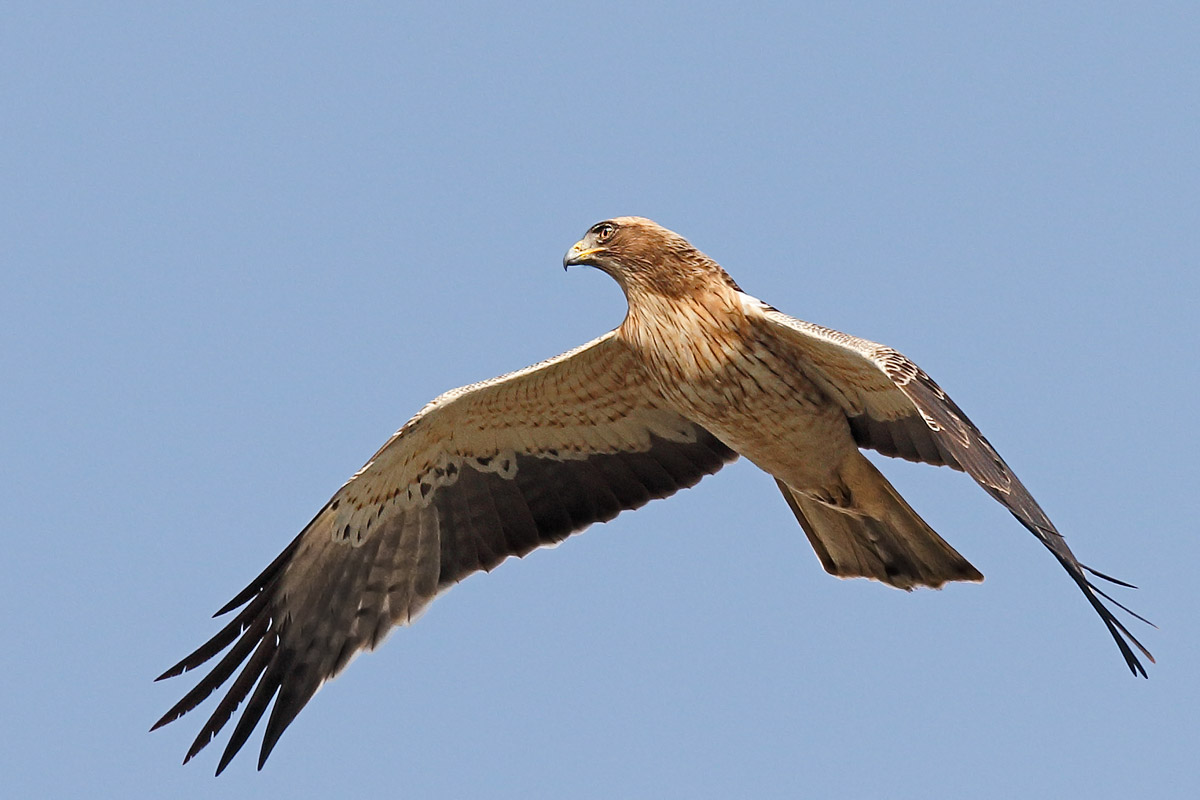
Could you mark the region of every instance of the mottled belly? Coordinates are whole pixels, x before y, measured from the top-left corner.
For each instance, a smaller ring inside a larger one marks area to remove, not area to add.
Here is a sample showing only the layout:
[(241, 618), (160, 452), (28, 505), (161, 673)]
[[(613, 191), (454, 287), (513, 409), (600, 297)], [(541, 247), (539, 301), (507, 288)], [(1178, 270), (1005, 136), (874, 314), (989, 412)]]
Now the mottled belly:
[(798, 489), (832, 486), (835, 470), (846, 454), (856, 449), (845, 415), (817, 386), (766, 343), (753, 342), (722, 359), (682, 359), (683, 363), (697, 366), (690, 374), (662, 363), (656, 370), (662, 392), (684, 415), (699, 422), (751, 462)]

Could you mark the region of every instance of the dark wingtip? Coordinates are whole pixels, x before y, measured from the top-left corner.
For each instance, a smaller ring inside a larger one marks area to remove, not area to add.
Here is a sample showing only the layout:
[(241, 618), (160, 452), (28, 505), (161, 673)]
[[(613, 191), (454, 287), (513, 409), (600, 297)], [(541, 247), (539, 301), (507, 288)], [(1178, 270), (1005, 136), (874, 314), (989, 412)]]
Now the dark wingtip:
[[(1104, 591), (1097, 587), (1089, 581), (1088, 585), (1091, 589), (1122, 610), (1143, 623), (1158, 630), (1158, 626), (1151, 621), (1134, 611)], [(1122, 585), (1131, 586), (1128, 584), (1120, 584)], [(1150, 653), (1145, 653), (1148, 657)]]
[(1010, 507), (1013, 514), (1029, 529), (1035, 534), (1059, 561), (1079, 587), (1108, 630), (1119, 649), (1133, 675), (1148, 678), (1148, 673), (1135, 652), (1135, 648), (1152, 664), (1156, 662), (1152, 654), (1132, 633), (1101, 600), (1101, 597), (1140, 621), (1153, 627), (1157, 626), (1116, 600), (1089, 580), (1087, 576), (1091, 574), (1105, 581), (1128, 588), (1137, 589), (1134, 585), (1107, 575), (1078, 561), (1060, 536), (1047, 521), (1045, 525), (1028, 521)]
[(195, 739), (186, 754), (182, 763), (186, 765), (194, 757), (210, 743), (215, 734), (208, 734), (202, 731), (200, 735)]
[[(261, 771), (274, 748), (283, 730), (274, 730), (269, 720), (267, 731), (263, 739), (257, 761), (257, 770)], [(278, 699), (276, 702), (276, 708), (278, 708)], [(276, 716), (273, 712), (272, 717)]]
[(232, 611), (252, 599), (259, 591), (261, 587), (256, 587), (252, 584), (236, 596), (215, 612), (211, 617), (215, 619)]
[(159, 682), (182, 674), (185, 670), (182, 662), (180, 662), (163, 673), (154, 679), (154, 682)]
[(1099, 598), (1102, 597), (1128, 613), (1135, 618), (1151, 626), (1156, 627), (1142, 616), (1130, 610), (1088, 581), (1080, 570), (1075, 577), (1087, 595), (1089, 600), (1100, 615), (1120, 649), (1133, 675), (1148, 678), (1148, 672), (1133, 651), (1134, 647), (1152, 664), (1156, 662), (1152, 654), (1113, 613), (1102, 604)]
[(231, 739), (231, 743), (227, 745), (220, 758), (215, 772), (213, 777), (219, 776), (226, 768), (241, 749), (244, 743), (244, 736), (241, 741)]
[(1137, 589), (1137, 586), (1113, 577), (1098, 571), (1084, 564), (1080, 564), (1080, 567), (1093, 575), (1116, 585), (1132, 589)]

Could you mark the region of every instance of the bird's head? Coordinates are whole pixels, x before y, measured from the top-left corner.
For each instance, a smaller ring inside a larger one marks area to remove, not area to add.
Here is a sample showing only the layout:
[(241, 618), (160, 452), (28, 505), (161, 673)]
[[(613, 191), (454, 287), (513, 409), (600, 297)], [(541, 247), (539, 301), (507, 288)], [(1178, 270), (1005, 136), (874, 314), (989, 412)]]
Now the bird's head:
[(567, 251), (563, 261), (564, 268), (577, 265), (593, 266), (612, 276), (632, 299), (631, 293), (650, 292), (671, 297), (692, 291), (698, 286), (710, 284), (715, 277), (722, 284), (733, 285), (731, 280), (717, 264), (689, 243), (686, 239), (648, 219), (640, 217), (618, 217), (597, 223)]

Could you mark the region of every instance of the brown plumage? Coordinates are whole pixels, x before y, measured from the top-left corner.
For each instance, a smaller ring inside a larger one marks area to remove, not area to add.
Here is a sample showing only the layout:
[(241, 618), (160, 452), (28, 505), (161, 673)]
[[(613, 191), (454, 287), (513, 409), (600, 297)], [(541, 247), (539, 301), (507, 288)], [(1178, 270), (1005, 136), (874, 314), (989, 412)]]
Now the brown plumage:
[(1054, 554), (1100, 616), (1135, 674), (1146, 675), (1134, 649), (1154, 660), (1104, 604), (1087, 574), (1103, 576), (1080, 564), (1034, 499), (965, 415), (922, 370), (890, 348), (788, 317), (742, 291), (718, 265), (681, 237), (643, 218), (625, 217), (598, 223), (568, 252), (563, 265), (588, 264), (611, 274), (625, 292), (630, 311), (618, 329), (564, 355), (518, 372), (449, 392), (431, 402), (399, 430), (337, 493), (273, 563), (217, 613), (239, 612), (213, 638), (160, 677), (179, 675), (230, 649), (201, 681), (154, 725), (158, 728), (195, 708), (230, 678), (234, 680), (187, 753), (186, 762), (204, 747), (246, 702), (216, 771), (224, 770), (274, 701), (259, 754), (260, 769), (281, 734), (324, 681), (336, 675), (356, 652), (377, 646), (394, 626), (411, 622), (437, 594), (470, 574), (532, 550), (694, 484), (741, 454), (772, 475), (826, 570), (837, 576), (870, 578), (903, 589), (982, 579), (982, 575), (917, 515), (859, 449), (965, 471), (1002, 504)]

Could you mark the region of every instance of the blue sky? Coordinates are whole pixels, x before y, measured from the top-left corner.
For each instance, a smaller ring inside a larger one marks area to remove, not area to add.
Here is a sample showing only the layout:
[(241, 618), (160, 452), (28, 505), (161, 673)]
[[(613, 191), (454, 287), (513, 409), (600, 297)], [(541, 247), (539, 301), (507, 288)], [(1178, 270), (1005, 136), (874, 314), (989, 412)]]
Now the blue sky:
[[(0, 770), (10, 796), (228, 797), (366, 795), (529, 797), (1195, 797), (1198, 781), (1197, 396), (1200, 139), (1200, 14), (1192, 3), (1078, 4), (539, 5), (416, 10), (404, 4), (257, 4), (236, 10), (188, 4), (9, 4), (0, 15), (0, 267), (0, 454), (5, 541)], [(1161, 626), (1134, 628), (1159, 659), (1147, 682), (1132, 678), (1098, 620), (1050, 555), (964, 475), (893, 461), (881, 465), (918, 511), (988, 576), (985, 584), (909, 594), (825, 575), (770, 479), (741, 462), (691, 490), (464, 583), (322, 690), (287, 732), (261, 774), (247, 752), (214, 781), (219, 746), (178, 765), (206, 710), (149, 735), (146, 728), (192, 684), (150, 679), (217, 630), (209, 615), (254, 576), (395, 428), (438, 392), (550, 357), (617, 325), (625, 309), (618, 287), (598, 271), (560, 269), (561, 253), (594, 221), (618, 214), (645, 214), (684, 234), (725, 266), (746, 290), (794, 315), (897, 346), (941, 382), (1018, 471), (1084, 561), (1143, 587), (1118, 597)]]

